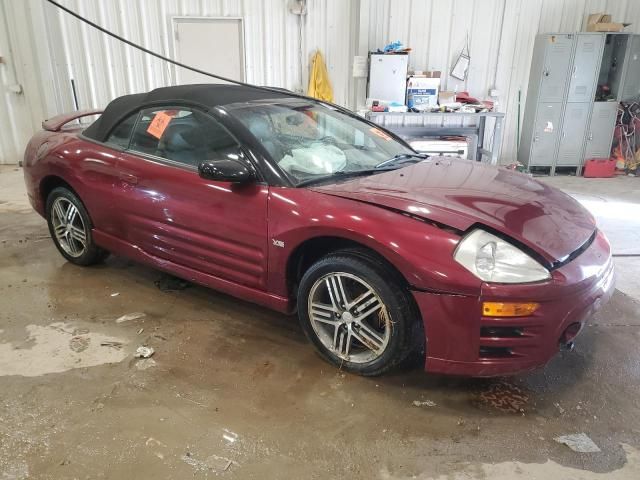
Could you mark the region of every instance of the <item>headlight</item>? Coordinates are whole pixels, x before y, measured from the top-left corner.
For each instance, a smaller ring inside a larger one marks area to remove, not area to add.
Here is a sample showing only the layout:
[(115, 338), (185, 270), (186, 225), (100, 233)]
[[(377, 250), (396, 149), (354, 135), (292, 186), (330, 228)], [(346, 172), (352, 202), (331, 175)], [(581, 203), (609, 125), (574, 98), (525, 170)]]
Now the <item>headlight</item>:
[(523, 283), (541, 281), (551, 278), (549, 271), (534, 259), (516, 247), (494, 235), (479, 229), (475, 229), (461, 240), (454, 254), (454, 259), (464, 267), (483, 281), (499, 283)]

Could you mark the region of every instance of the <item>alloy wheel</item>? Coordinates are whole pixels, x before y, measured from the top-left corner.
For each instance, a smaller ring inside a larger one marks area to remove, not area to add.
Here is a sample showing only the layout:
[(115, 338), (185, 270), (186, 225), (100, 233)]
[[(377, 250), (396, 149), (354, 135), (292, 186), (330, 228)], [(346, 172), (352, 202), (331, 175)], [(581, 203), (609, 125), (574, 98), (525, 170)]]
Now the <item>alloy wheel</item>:
[(76, 258), (82, 256), (86, 250), (87, 246), (87, 234), (83, 219), (77, 207), (69, 200), (63, 197), (59, 197), (54, 200), (51, 209), (51, 216), (54, 234), (58, 243), (67, 255)]
[(326, 275), (318, 279), (311, 288), (308, 299), (308, 311), (312, 328), (324, 346), (341, 359), (356, 363), (366, 363), (374, 360), (383, 354), (390, 340), (392, 324), (387, 310), (381, 298), (367, 282), (355, 275), (344, 272), (334, 272)]

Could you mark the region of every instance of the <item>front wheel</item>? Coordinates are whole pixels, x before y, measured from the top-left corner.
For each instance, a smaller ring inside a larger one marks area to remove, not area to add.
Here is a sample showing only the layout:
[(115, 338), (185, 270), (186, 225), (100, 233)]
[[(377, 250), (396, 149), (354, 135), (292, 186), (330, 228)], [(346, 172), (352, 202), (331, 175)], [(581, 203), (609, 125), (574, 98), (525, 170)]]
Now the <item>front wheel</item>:
[(328, 255), (310, 267), (301, 280), (298, 295), (298, 309), (300, 322), (305, 333), (323, 357), (333, 364), (348, 371), (367, 376), (379, 375), (402, 363), (422, 341), (415, 334), (422, 329), (416, 328), (418, 320), (409, 292), (391, 268), (358, 251), (345, 251)]

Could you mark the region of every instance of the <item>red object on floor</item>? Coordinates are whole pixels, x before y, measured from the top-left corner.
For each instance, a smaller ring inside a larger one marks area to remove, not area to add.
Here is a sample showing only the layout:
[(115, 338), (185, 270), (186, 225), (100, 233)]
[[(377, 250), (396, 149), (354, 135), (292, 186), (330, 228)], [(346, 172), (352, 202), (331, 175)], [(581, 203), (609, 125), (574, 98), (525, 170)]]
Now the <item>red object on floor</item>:
[(603, 158), (591, 159), (586, 161), (584, 167), (583, 176), (589, 178), (606, 178), (613, 177), (615, 173), (616, 163), (615, 159)]

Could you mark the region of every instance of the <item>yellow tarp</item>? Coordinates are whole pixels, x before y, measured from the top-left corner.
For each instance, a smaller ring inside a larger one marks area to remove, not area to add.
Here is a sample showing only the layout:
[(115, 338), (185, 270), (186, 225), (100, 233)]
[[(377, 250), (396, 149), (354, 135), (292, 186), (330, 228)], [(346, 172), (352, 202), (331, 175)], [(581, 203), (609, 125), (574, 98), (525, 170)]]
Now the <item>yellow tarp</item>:
[(308, 88), (307, 95), (324, 101), (333, 102), (333, 93), (325, 63), (322, 55), (318, 50), (313, 57), (311, 71)]

